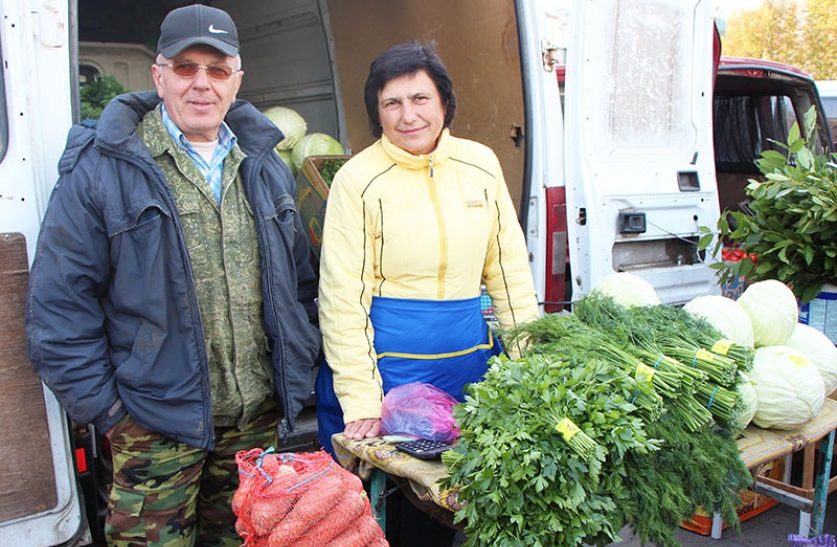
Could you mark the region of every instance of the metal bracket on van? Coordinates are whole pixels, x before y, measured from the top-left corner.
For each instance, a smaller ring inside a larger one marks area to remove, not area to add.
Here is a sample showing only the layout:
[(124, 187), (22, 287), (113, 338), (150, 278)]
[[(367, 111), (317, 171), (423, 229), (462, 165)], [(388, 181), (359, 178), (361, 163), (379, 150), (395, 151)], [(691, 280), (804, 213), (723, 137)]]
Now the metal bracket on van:
[(566, 50), (560, 48), (551, 42), (546, 40), (542, 41), (542, 57), (544, 70), (548, 72), (552, 72), (556, 66), (566, 63), (564, 59)]

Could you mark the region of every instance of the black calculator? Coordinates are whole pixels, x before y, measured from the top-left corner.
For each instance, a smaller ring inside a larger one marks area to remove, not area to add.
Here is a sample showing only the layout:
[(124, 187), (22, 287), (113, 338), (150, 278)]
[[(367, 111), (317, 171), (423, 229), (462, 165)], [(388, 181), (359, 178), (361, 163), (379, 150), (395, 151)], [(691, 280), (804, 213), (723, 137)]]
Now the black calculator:
[(397, 449), (417, 458), (427, 460), (439, 458), (442, 453), (452, 448), (451, 444), (441, 441), (437, 441), (421, 439), (404, 442), (396, 444)]

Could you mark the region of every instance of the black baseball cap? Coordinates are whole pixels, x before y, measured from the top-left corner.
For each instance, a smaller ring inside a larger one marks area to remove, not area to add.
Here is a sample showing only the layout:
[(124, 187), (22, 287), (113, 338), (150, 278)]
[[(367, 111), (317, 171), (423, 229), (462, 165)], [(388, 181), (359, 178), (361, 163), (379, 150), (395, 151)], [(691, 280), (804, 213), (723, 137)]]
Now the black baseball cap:
[(161, 25), (161, 33), (158, 43), (157, 52), (167, 58), (171, 59), (187, 48), (199, 44), (208, 45), (231, 57), (238, 55), (239, 45), (237, 30), (232, 18), (223, 10), (199, 4), (194, 4), (173, 10), (167, 14)]

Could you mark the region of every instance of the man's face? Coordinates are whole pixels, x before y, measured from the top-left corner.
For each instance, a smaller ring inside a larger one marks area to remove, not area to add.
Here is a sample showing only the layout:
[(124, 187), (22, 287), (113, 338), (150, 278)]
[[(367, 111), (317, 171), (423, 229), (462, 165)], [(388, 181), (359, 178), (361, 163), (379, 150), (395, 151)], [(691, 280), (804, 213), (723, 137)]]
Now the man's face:
[(393, 144), (415, 155), (427, 154), (435, 150), (438, 138), (443, 128), (445, 115), (445, 110), (435, 83), (423, 69), (413, 74), (402, 75), (387, 82), (379, 93), (378, 112), (383, 132)]
[[(161, 63), (169, 66), (152, 65), (152, 75), (158, 95), (163, 101), (170, 118), (190, 141), (203, 142), (216, 140), (220, 126), (236, 96), (242, 80), (243, 72), (237, 69), (235, 58), (227, 56), (215, 49), (207, 46), (195, 46), (186, 49), (173, 59), (162, 59)], [(218, 79), (211, 77), (207, 69), (200, 69), (191, 77), (180, 76), (174, 72), (176, 68), (187, 68), (189, 64), (223, 68), (233, 72), (228, 79)]]

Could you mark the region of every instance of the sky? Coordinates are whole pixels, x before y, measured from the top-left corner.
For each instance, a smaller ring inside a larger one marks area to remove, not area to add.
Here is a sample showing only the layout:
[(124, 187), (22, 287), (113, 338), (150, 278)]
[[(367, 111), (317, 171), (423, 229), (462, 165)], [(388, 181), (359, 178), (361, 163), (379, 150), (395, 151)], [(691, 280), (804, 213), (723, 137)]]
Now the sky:
[(740, 11), (746, 11), (758, 9), (764, 1), (762, 0), (713, 0), (713, 10), (716, 16), (727, 17), (731, 14)]

